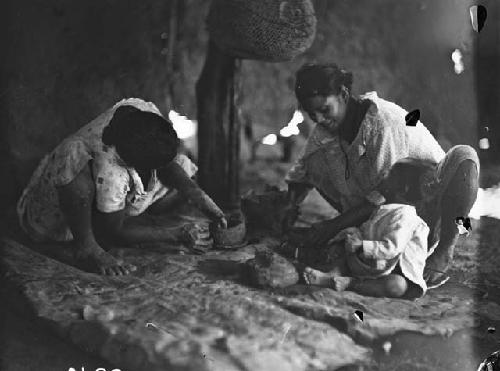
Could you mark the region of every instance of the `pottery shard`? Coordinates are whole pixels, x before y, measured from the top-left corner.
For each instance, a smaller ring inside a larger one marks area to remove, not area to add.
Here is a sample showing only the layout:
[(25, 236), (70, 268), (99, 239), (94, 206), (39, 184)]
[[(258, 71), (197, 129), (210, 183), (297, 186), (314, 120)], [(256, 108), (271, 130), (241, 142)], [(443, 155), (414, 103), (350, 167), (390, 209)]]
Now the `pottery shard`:
[(251, 284), (259, 287), (274, 288), (281, 288), (292, 285), (297, 283), (299, 279), (298, 273), (295, 267), (290, 261), (266, 248), (260, 248), (256, 250), (255, 258), (248, 261), (247, 263), (248, 278)]

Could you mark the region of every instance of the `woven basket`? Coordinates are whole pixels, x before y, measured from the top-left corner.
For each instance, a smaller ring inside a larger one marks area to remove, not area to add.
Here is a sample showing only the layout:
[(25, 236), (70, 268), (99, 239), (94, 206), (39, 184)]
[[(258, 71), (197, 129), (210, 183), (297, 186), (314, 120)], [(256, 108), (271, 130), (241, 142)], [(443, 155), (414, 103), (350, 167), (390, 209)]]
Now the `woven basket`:
[(208, 18), (208, 27), (212, 41), (225, 52), (238, 58), (262, 60), (272, 62), (277, 62), (290, 60), (302, 53), (311, 45), (315, 37), (316, 23), (313, 6), (311, 0), (212, 0)]

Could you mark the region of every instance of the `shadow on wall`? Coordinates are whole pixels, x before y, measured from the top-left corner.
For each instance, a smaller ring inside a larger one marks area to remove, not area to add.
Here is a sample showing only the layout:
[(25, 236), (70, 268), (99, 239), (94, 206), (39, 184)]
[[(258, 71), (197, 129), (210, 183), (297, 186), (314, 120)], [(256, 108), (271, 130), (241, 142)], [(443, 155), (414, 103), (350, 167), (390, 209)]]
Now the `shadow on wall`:
[[(176, 47), (181, 53), (174, 53), (174, 76), (167, 76), (166, 71), (169, 22), (172, 0), (125, 1), (107, 0), (102, 1), (68, 2), (60, 0), (36, 1), (22, 1), (8, 0), (4, 9), (6, 31), (9, 38), (5, 51), (5, 64), (2, 72), (5, 76), (6, 91), (2, 98), (6, 107), (4, 132), (6, 157), (1, 169), (13, 168), (13, 187), (18, 195), (40, 158), (59, 143), (64, 137), (73, 132), (124, 97), (138, 97), (155, 102), (165, 115), (170, 110), (166, 106), (169, 93), (168, 84), (173, 84), (178, 90), (175, 101), (181, 110), (194, 116), (195, 112), (194, 92), (193, 87), (202, 65), (206, 39), (202, 26), (208, 3), (204, 1), (194, 0), (179, 1), (178, 17), (186, 20), (186, 24), (179, 31)], [(2, 189), (2, 193), (12, 192)]]
[[(439, 1), (426, 0), (412, 1), (382, 0), (360, 0), (353, 3), (347, 0), (316, 0), (315, 4), (318, 21), (318, 32), (314, 44), (303, 56), (292, 62), (281, 64), (273, 64), (248, 61), (244, 63), (245, 80), (248, 97), (245, 109), (255, 114), (255, 121), (272, 123), (285, 120), (287, 109), (296, 104), (293, 95), (293, 74), (302, 63), (314, 61), (333, 61), (354, 73), (354, 93), (360, 93), (376, 89), (380, 96), (399, 104), (409, 111), (418, 108), (422, 114), (421, 119), (439, 139), (444, 148), (459, 143), (477, 145), (477, 118), (474, 58), (474, 46), (477, 35), (471, 25), (469, 10), (472, 1), (443, 0)], [(457, 75), (451, 56), (455, 49), (461, 50), (465, 70)]]
[[(7, 109), (3, 118), (5, 145), (1, 172), (13, 174), (12, 188), (1, 188), (2, 199), (15, 200), (40, 158), (63, 138), (124, 97), (140, 97), (155, 102), (165, 115), (172, 108), (184, 115), (195, 119), (194, 86), (204, 62), (207, 35), (204, 22), (209, 2), (201, 0), (181, 0), (178, 15), (178, 34), (175, 46), (173, 75), (166, 75), (166, 49), (172, 0), (123, 1), (111, 0), (81, 2), (8, 0), (4, 10), (8, 39), (5, 51), (6, 92), (2, 98)], [(304, 61), (335, 61), (355, 74), (354, 93), (377, 90), (380, 95), (411, 110), (419, 107), (422, 120), (446, 147), (456, 143), (477, 144), (476, 126), (477, 116), (473, 52), (476, 37), (470, 22), (468, 0), (425, 0), (411, 1), (389, 0), (359, 0), (354, 3), (347, 0), (315, 0), (319, 32), (311, 49), (295, 61), (277, 64), (248, 61), (243, 62), (244, 110), (252, 116), (252, 120), (275, 131), (283, 126), (296, 103), (293, 93), (294, 73)], [(461, 49), (465, 70), (457, 76), (450, 56), (455, 49)], [(169, 91), (173, 91), (173, 107), (167, 107)]]
[(481, 138), (487, 139), (482, 147), (481, 154), (481, 158), (488, 161), (499, 163), (500, 158), (500, 72), (498, 67), (500, 64), (500, 2), (493, 0), (486, 0), (481, 2), (487, 10), (487, 16), (484, 27), (477, 37), (476, 55), (477, 61), (477, 67), (476, 71), (478, 92), (477, 99), (479, 115), (479, 124), (478, 131)]

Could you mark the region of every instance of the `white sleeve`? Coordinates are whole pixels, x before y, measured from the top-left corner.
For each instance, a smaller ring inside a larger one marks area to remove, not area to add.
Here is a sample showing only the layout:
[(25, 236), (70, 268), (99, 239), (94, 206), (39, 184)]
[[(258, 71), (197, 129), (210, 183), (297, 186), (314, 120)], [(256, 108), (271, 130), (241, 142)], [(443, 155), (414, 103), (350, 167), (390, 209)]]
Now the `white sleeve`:
[(377, 187), (380, 183), (385, 175), (389, 172), (393, 164), (399, 160), (408, 156), (408, 146), (404, 127), (400, 125), (385, 125), (381, 122), (376, 124), (374, 130), (367, 144), (367, 153), (370, 163), (370, 170), (368, 174), (369, 182), (373, 187)]
[(189, 178), (191, 178), (197, 173), (198, 169), (197, 165), (190, 160), (186, 155), (182, 154), (178, 154), (175, 158), (174, 161), (181, 166), (181, 167), (187, 174)]
[(406, 126), (406, 131), (409, 150), (409, 157), (417, 159), (428, 160), (434, 163), (438, 163), (445, 157), (445, 153), (437, 141), (427, 128), (419, 121), (415, 127)]
[(404, 208), (399, 214), (397, 220), (392, 220), (391, 225), (385, 230), (389, 231), (384, 235), (383, 239), (378, 241), (368, 240), (363, 240), (362, 243), (363, 254), (365, 257), (379, 260), (383, 259), (388, 260), (396, 257), (403, 252), (420, 224), (420, 220), (413, 208)]

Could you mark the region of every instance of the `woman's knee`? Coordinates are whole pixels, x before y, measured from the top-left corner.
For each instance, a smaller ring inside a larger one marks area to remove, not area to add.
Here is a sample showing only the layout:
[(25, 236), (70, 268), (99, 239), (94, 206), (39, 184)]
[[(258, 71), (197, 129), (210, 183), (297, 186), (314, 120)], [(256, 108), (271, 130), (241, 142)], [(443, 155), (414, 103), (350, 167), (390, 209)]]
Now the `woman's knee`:
[(476, 150), (472, 147), (468, 145), (455, 145), (448, 151), (446, 157), (448, 157), (449, 161), (462, 161), (468, 159), (475, 163), (479, 163), (479, 158)]
[(445, 203), (447, 199), (454, 203), (472, 205), (476, 198), (479, 184), (479, 159), (475, 149), (467, 145), (457, 145), (450, 149), (447, 154), (443, 164), (441, 166), (441, 171), (443, 175), (447, 172), (446, 168), (453, 169), (453, 172), (444, 191), (443, 196)]
[(452, 202), (464, 203), (472, 207), (472, 205), (476, 200), (479, 184), (479, 175), (477, 166), (475, 162), (469, 159), (468, 159), (461, 162), (452, 178), (450, 183), (443, 196), (444, 200), (448, 199)]
[(397, 274), (392, 274), (386, 277), (385, 287), (386, 295), (389, 297), (395, 297), (393, 298), (401, 297), (407, 292), (408, 288), (408, 283), (406, 279), (402, 276)]

